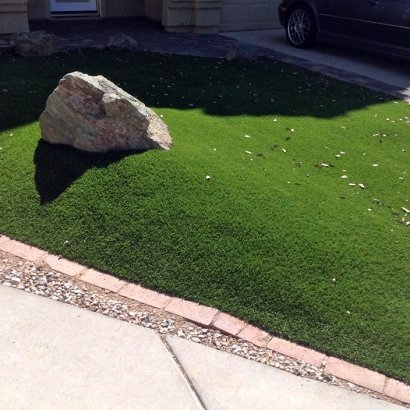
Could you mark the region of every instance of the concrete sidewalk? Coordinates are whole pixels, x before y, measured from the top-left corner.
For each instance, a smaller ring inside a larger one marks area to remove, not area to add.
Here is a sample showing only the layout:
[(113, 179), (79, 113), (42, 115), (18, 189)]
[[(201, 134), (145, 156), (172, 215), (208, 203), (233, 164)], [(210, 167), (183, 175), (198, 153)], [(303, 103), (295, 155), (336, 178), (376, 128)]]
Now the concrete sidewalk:
[(0, 349), (2, 353), (0, 377), (0, 408), (9, 410), (36, 409), (100, 409), (223, 409), (328, 410), (339, 409), (394, 410), (402, 407), (311, 380), (301, 378), (274, 368), (175, 337), (167, 336), (163, 339), (152, 330), (137, 326), (12, 288), (0, 285)]

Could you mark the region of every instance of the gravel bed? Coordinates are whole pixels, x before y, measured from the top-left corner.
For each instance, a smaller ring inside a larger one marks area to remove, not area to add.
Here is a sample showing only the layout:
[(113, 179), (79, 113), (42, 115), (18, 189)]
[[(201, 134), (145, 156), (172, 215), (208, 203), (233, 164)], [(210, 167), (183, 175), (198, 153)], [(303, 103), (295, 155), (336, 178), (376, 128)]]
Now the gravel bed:
[(203, 328), (176, 315), (143, 304), (81, 281), (53, 270), (45, 263), (33, 263), (0, 251), (0, 284), (8, 286), (66, 303), (133, 324), (153, 329), (162, 337), (168, 334), (173, 335), (251, 360), (289, 372), (298, 376), (315, 380), (362, 394), (410, 408), (410, 404), (405, 404), (373, 391), (361, 387), (326, 373), (326, 362), (319, 368), (264, 348), (260, 348), (242, 339), (225, 335), (213, 329)]

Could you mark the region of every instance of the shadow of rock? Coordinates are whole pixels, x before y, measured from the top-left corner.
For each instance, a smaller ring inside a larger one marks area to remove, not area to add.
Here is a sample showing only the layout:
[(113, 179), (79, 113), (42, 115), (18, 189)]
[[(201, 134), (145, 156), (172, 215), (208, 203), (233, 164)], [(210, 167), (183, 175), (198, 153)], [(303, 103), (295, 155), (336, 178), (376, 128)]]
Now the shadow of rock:
[(51, 202), (58, 198), (68, 187), (85, 173), (88, 169), (95, 168), (106, 167), (113, 163), (117, 162), (130, 155), (141, 153), (136, 151), (114, 151), (107, 153), (101, 154), (85, 152), (78, 150), (70, 146), (55, 144), (51, 144), (41, 139), (40, 138), (34, 154), (35, 174), (34, 178), (37, 191), (40, 197), (40, 203), (43, 205)]

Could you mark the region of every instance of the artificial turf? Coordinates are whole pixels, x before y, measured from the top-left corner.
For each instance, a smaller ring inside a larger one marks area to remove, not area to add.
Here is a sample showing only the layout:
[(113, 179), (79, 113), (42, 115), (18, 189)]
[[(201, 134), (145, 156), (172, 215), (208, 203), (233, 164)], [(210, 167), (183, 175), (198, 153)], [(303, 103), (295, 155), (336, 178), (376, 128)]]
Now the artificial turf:
[[(262, 58), (253, 63), (244, 64), (208, 59), (140, 52), (132, 54), (112, 54), (102, 51), (84, 51), (36, 59), (0, 55), (0, 232), (87, 265), (110, 272), (158, 290), (209, 305), (253, 323), (271, 333), (370, 368), (410, 383), (410, 338), (409, 233), (405, 209), (409, 208), (409, 105), (381, 94), (272, 60)], [(163, 116), (174, 142), (172, 150), (102, 154), (83, 153), (64, 146), (51, 145), (40, 140), (39, 117), (50, 94), (64, 74), (77, 70), (93, 75), (102, 74)]]

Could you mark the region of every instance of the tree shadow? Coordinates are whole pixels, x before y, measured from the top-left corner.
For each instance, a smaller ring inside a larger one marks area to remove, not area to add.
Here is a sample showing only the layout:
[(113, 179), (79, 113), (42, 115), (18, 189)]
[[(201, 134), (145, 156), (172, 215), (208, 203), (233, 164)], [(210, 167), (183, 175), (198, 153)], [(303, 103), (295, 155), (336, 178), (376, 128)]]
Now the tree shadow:
[(37, 191), (39, 195), (41, 205), (49, 203), (56, 199), (79, 178), (88, 170), (92, 168), (105, 168), (111, 164), (119, 161), (128, 156), (141, 153), (141, 151), (114, 151), (107, 153), (93, 153), (81, 151), (70, 146), (58, 144), (52, 144), (40, 139), (34, 153), (35, 174), (34, 178)]

